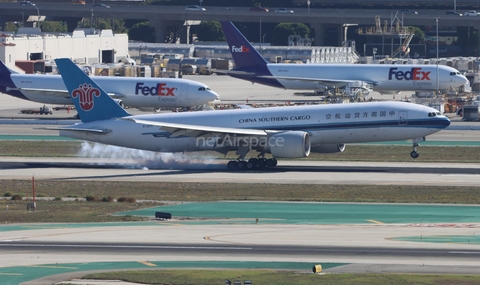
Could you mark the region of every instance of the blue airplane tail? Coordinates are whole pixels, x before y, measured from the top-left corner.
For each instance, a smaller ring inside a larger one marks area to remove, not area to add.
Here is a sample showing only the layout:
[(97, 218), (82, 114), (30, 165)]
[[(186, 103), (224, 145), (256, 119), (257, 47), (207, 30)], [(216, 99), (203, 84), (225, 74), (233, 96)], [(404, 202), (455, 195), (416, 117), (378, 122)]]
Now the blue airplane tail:
[(127, 116), (130, 115), (118, 104), (99, 86), (77, 66), (69, 58), (64, 58), (60, 59), (54, 59), (75, 106), (81, 120), (84, 123), (89, 122)]
[(228, 44), (231, 53), (237, 69), (242, 69), (261, 66), (266, 66), (267, 64), (266, 60), (260, 54), (231, 22), (223, 21), (225, 22), (221, 22), (222, 28)]

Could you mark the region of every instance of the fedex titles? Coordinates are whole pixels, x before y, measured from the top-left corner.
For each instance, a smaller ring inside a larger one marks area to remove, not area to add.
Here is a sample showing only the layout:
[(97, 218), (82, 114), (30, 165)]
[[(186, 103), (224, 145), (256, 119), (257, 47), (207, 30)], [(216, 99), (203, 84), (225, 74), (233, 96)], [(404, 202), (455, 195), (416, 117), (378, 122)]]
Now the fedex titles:
[(416, 86), (432, 86), (432, 83), (430, 82), (430, 78), (429, 76), (431, 72), (429, 70), (428, 72), (422, 71), (422, 68), (411, 68), (411, 70), (407, 71), (399, 71), (398, 68), (390, 68), (389, 71), (389, 75), (387, 79), (392, 80), (393, 77), (397, 80), (413, 81), (413, 85)]
[(136, 84), (135, 91), (135, 95), (139, 95), (139, 93), (140, 93), (145, 96), (151, 95), (154, 96), (175, 96), (174, 91), (177, 89), (174, 87), (167, 87), (166, 83), (159, 83), (155, 86), (151, 87), (143, 85), (145, 84), (140, 82)]
[(231, 51), (233, 53), (244, 53), (249, 52), (249, 48), (242, 46), (238, 47), (234, 46), (232, 46)]

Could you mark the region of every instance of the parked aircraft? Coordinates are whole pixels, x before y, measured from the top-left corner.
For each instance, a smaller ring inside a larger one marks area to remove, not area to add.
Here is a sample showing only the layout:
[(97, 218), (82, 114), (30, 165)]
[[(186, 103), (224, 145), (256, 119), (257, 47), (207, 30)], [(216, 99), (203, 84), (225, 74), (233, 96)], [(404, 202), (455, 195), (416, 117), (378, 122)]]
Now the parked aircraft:
[[(132, 107), (175, 108), (198, 106), (218, 99), (218, 95), (205, 84), (191, 80), (174, 78), (119, 77), (107, 76), (92, 76), (97, 83), (113, 98), (121, 105)], [(23, 74), (17, 73), (7, 67), (0, 60), (0, 92), (20, 98), (46, 104), (73, 105), (72, 101), (60, 75), (28, 74)]]
[[(417, 146), (428, 135), (438, 132), (450, 124), (449, 119), (434, 109), (426, 106), (403, 102), (381, 102), (317, 105), (269, 108), (224, 110), (225, 111), (148, 114), (132, 116), (114, 102), (102, 88), (86, 75), (70, 59), (57, 59), (56, 62), (83, 123), (60, 128), (60, 135), (78, 139), (131, 148), (160, 152), (215, 151), (225, 153), (235, 149), (239, 160), (229, 162), (228, 167), (232, 169), (249, 169), (275, 166), (277, 162), (276, 158), (305, 158), (312, 152), (324, 153), (343, 152), (346, 143), (353, 143), (404, 140), (412, 139), (414, 148), (410, 155), (414, 158), (418, 157)], [(260, 152), (258, 156), (245, 161), (245, 157), (250, 150), (256, 150)], [(264, 158), (267, 152), (274, 157), (269, 159)]]
[(468, 83), (467, 78), (454, 68), (443, 65), (419, 65), (365, 64), (292, 64), (268, 63), (231, 22), (221, 22), (236, 68), (226, 73), (233, 77), (257, 83), (285, 89), (312, 90), (321, 90), (337, 88), (344, 88), (349, 95), (352, 90), (363, 89), (367, 91), (372, 90), (382, 93), (390, 93), (402, 91), (426, 91), (445, 90), (451, 87), (458, 87)]

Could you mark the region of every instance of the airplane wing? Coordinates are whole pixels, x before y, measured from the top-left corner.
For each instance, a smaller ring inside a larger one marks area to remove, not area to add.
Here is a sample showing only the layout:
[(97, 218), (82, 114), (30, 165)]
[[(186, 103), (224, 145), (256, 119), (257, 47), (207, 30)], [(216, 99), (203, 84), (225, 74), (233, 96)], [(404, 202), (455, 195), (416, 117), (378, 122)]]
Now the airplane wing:
[[(40, 95), (49, 96), (53, 96), (66, 98), (70, 98), (70, 96), (67, 90), (49, 89), (44, 89), (24, 88), (13, 88), (10, 90), (17, 90), (21, 91), (24, 95), (28, 97), (28, 94), (31, 93), (37, 95), (42, 94)], [(106, 93), (109, 95), (113, 98), (116, 99), (121, 99), (125, 97), (126, 96), (122, 94), (112, 93)]]
[(141, 124), (160, 127), (160, 129), (171, 133), (170, 137), (186, 136), (197, 137), (203, 136), (209, 134), (215, 134), (224, 135), (228, 134), (235, 135), (266, 136), (268, 134), (266, 130), (252, 129), (231, 128), (204, 126), (198, 125), (182, 124), (142, 120), (126, 117), (125, 120), (130, 120), (136, 123)]

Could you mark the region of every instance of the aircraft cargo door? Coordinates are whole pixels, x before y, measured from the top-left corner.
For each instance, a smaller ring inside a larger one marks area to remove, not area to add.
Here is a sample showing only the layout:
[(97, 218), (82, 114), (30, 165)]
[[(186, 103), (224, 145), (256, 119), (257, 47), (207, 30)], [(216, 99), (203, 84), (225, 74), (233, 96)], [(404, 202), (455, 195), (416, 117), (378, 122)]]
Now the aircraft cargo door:
[(407, 123), (407, 111), (399, 111), (399, 115), (398, 119), (399, 125), (407, 125), (408, 121)]

